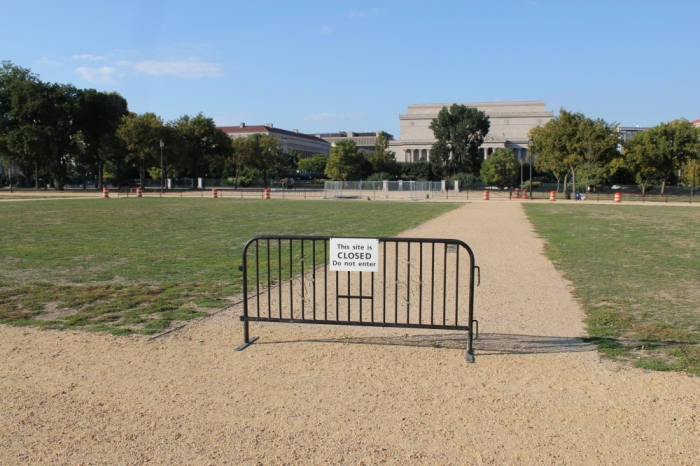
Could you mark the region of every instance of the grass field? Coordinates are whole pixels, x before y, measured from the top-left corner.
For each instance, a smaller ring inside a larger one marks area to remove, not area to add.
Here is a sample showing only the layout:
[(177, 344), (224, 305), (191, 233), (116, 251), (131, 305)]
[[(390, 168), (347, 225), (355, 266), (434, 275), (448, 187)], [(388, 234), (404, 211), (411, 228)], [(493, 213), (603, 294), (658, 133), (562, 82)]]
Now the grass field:
[(638, 367), (657, 370), (678, 370), (700, 375), (700, 252), (700, 210), (695, 208), (659, 206), (599, 206), (532, 204), (524, 207), (536, 230), (547, 240), (547, 253), (556, 266), (573, 282), (576, 295), (587, 313), (587, 331), (602, 353), (618, 358), (630, 360)]
[(256, 234), (276, 234), (390, 236), (452, 209), (458, 205), (434, 203), (395, 203), (186, 199), (131, 199), (108, 200), (99, 199), (14, 202), (0, 203), (0, 314), (0, 323), (64, 329), (78, 327), (93, 331), (107, 331), (117, 334), (136, 333), (151, 334), (161, 332), (175, 320), (186, 320), (205, 315), (207, 310), (228, 306), (232, 297), (242, 291), (240, 265), (243, 244)]

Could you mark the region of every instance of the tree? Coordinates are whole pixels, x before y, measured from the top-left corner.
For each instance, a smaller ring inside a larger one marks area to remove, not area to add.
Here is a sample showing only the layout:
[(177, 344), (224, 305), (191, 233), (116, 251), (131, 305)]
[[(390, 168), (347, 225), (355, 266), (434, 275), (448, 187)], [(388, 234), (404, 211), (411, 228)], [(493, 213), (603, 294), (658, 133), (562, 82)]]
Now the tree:
[(454, 104), (448, 109), (444, 107), (430, 125), (437, 140), (433, 145), (431, 151), (431, 160), (443, 166), (447, 175), (461, 172), (478, 173), (480, 166), (478, 150), (490, 128), (489, 117), (482, 111), (462, 105)]
[(513, 184), (517, 180), (520, 169), (520, 165), (514, 153), (509, 149), (505, 149), (499, 148), (482, 163), (480, 174), (481, 181), (501, 187)]
[(96, 166), (97, 172), (96, 187), (101, 188), (103, 184), (103, 175), (105, 162), (111, 161), (119, 166), (124, 162), (127, 155), (114, 136), (124, 116), (129, 114), (126, 100), (116, 92), (106, 93), (97, 91), (93, 89), (88, 89), (80, 93), (78, 100), (79, 109), (77, 122), (82, 136), (83, 148), (81, 161), (85, 164)]
[(387, 132), (380, 131), (377, 135), (373, 154), (368, 158), (372, 165), (372, 169), (374, 173), (386, 173), (393, 174), (397, 172), (398, 168), (395, 155), (395, 152), (388, 150), (390, 138)]
[[(573, 190), (576, 191), (576, 176), (579, 168), (584, 167), (587, 173), (592, 174), (605, 165), (617, 154), (618, 137), (615, 123), (608, 123), (601, 119), (591, 119), (580, 113), (571, 113), (562, 108), (559, 115), (548, 122), (542, 127), (533, 128), (529, 133), (534, 142), (535, 166), (538, 170), (554, 174), (558, 181), (563, 173), (570, 173), (573, 181)], [(564, 181), (566, 191), (566, 174)]]
[(667, 123), (662, 123), (654, 127), (636, 134), (624, 144), (626, 164), (636, 173), (637, 182), (642, 186), (644, 194), (648, 185), (658, 183), (662, 186), (661, 193), (665, 193), (665, 186), (671, 174), (677, 171), (688, 161), (697, 157), (697, 150), (700, 138), (700, 130), (684, 118)]
[(300, 160), (297, 166), (297, 171), (304, 173), (324, 173), (328, 160), (328, 156), (321, 154), (314, 154), (313, 156)]
[(168, 156), (164, 158), (166, 163), (166, 174), (176, 168), (189, 171), (192, 177), (196, 178), (207, 174), (209, 168), (213, 163), (220, 162), (231, 157), (232, 149), (229, 136), (215, 126), (213, 119), (205, 117), (201, 112), (195, 116), (184, 115), (177, 119), (168, 123), (165, 134), (167, 151)]
[(270, 172), (281, 166), (286, 166), (287, 160), (283, 151), (279, 144), (279, 139), (274, 136), (266, 134), (253, 134), (247, 138), (247, 142), (244, 146), (247, 152), (245, 156), (246, 165), (259, 171), (263, 178), (264, 186), (268, 187), (268, 180)]
[(365, 158), (359, 154), (358, 149), (354, 141), (350, 140), (344, 140), (336, 143), (331, 149), (330, 155), (324, 172), (332, 179), (345, 181), (350, 180), (359, 179), (361, 175), (363, 162), (365, 161)]
[(140, 178), (140, 185), (144, 187), (147, 170), (147, 164), (154, 162), (160, 158), (160, 141), (165, 135), (165, 127), (161, 118), (153, 113), (145, 113), (141, 115), (137, 115), (132, 113), (123, 117), (117, 132), (118, 137), (123, 141), (127, 149), (131, 154), (132, 159), (138, 167)]

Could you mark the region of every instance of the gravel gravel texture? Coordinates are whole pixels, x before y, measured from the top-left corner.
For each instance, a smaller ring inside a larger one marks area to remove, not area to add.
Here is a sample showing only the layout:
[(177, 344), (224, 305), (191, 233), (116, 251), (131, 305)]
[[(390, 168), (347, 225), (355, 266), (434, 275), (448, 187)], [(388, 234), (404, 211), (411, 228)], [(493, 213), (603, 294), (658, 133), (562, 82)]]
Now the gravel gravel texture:
[(261, 339), (243, 352), (233, 351), (241, 340), (240, 307), (223, 312), (157, 339), (0, 327), (0, 464), (27, 464), (366, 464), (700, 464), (700, 379), (678, 374), (625, 369), (601, 361), (595, 351), (578, 338), (583, 334), (582, 311), (570, 294), (570, 287), (543, 254), (543, 243), (534, 233), (518, 202), (482, 202), (469, 204), (406, 232), (404, 236), (458, 238), (471, 245), (482, 272), (482, 284), (476, 291), (476, 313), (482, 332), (475, 344), (476, 364), (465, 363), (464, 337), (456, 332), (278, 324), (251, 324), (251, 332)]

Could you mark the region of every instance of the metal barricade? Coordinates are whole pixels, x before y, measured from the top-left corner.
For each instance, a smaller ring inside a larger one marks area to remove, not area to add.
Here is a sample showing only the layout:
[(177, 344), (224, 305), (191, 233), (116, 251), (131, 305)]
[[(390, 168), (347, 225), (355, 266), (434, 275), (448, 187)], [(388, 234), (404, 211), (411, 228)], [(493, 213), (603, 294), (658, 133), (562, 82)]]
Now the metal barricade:
[[(376, 238), (379, 249), (376, 254), (376, 272), (330, 271), (330, 236), (281, 236), (271, 235), (253, 237), (244, 247), (241, 269), (243, 273), (243, 312), (240, 318), (243, 323), (243, 343), (237, 350), (243, 350), (258, 338), (249, 336), (249, 322), (264, 322), (389, 327), (424, 329), (458, 330), (466, 332), (466, 357), (468, 362), (474, 362), (473, 340), (478, 336), (478, 323), (474, 318), (474, 296), (475, 276), (480, 282), (480, 271), (470, 247), (462, 241), (451, 239), (402, 238), (395, 237)], [(350, 240), (365, 240), (369, 238), (342, 238)]]

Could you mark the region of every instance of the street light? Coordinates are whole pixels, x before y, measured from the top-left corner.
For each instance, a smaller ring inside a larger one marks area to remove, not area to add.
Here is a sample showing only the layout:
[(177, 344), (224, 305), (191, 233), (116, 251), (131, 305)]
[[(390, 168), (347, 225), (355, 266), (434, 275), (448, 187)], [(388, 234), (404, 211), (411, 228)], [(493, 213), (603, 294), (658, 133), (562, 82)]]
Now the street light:
[(529, 167), (530, 171), (529, 182), (530, 193), (529, 197), (531, 201), (532, 199), (532, 190), (533, 186), (532, 175), (533, 153), (534, 143), (533, 139), (529, 139), (528, 141), (529, 151)]
[(163, 139), (160, 140), (161, 158), (161, 194), (163, 193), (164, 187), (164, 174), (163, 153), (164, 143)]

